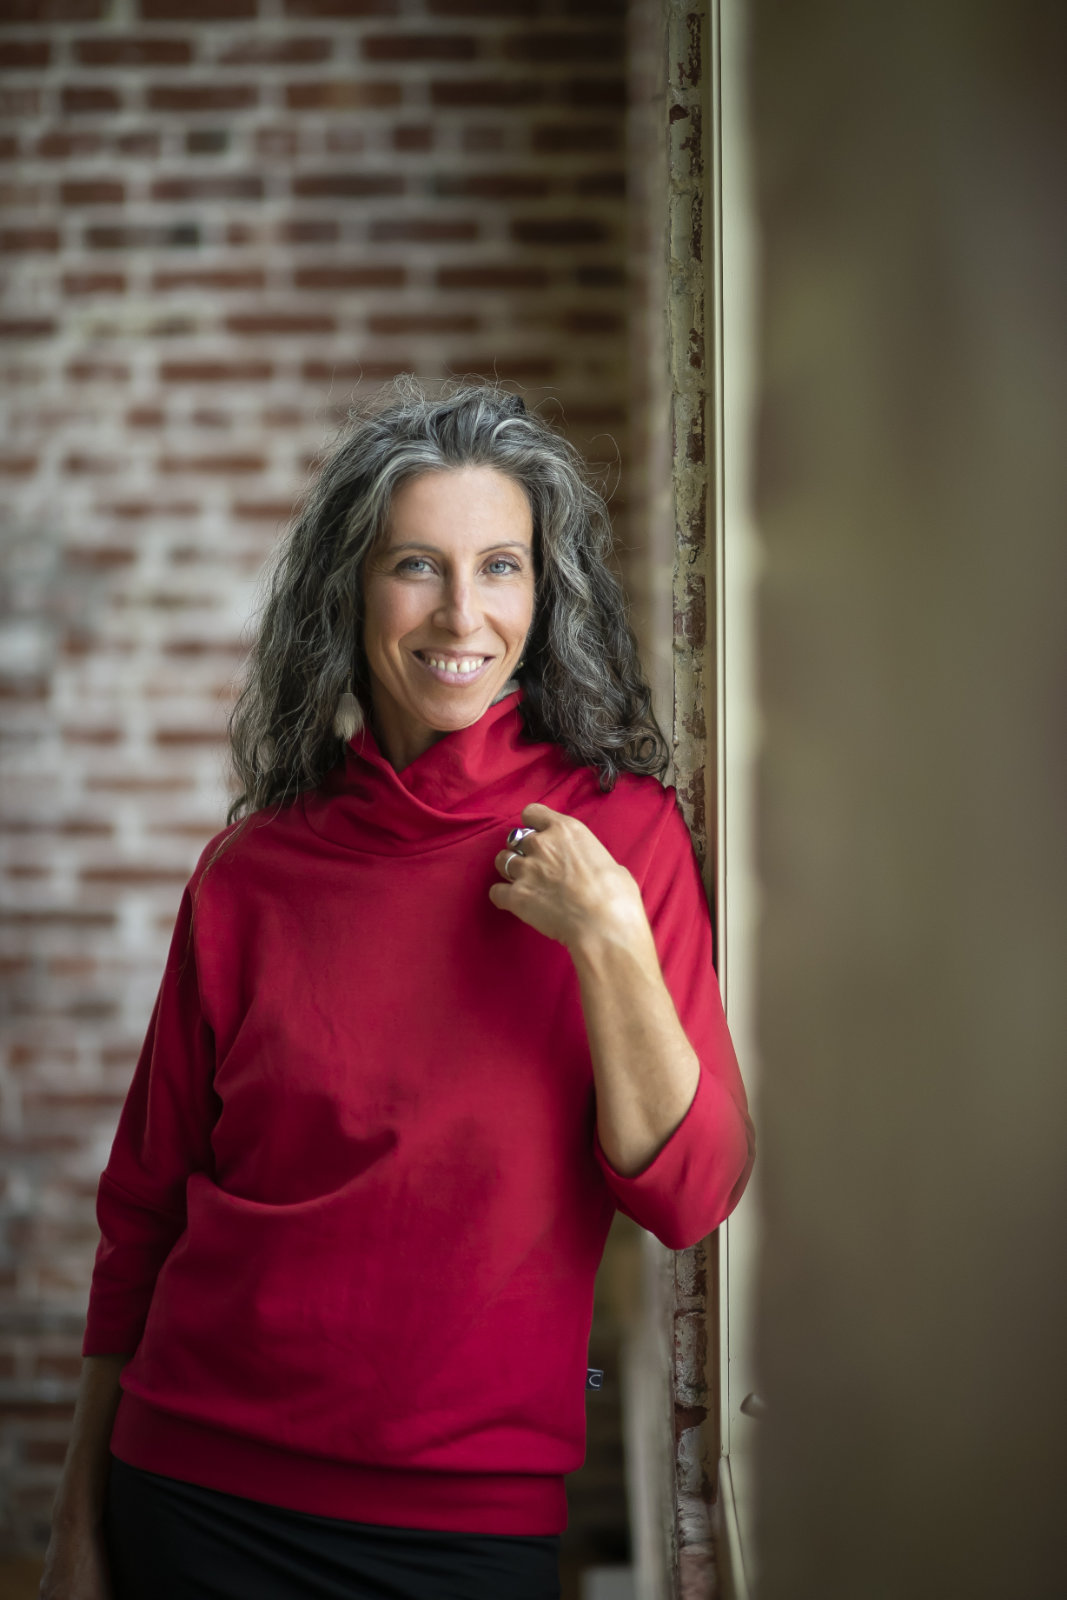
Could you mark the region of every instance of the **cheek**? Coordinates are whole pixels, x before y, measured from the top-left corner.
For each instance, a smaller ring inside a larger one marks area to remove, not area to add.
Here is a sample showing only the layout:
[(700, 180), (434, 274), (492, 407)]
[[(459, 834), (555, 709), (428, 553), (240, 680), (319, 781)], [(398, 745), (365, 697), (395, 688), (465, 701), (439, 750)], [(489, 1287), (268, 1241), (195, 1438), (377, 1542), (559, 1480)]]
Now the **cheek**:
[(405, 606), (406, 595), (392, 586), (371, 580), (367, 585), (365, 592), (364, 638), (369, 651), (386, 649), (408, 630), (410, 623), (408, 612), (411, 606)]

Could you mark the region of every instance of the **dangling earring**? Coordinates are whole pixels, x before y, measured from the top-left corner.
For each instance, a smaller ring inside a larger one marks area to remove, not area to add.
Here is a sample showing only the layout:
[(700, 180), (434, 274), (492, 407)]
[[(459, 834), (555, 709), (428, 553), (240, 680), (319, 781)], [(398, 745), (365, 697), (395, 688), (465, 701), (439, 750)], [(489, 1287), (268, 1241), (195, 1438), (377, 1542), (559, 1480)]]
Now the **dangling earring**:
[(350, 690), (346, 690), (340, 697), (333, 722), (333, 732), (338, 739), (347, 744), (364, 725), (363, 711), (358, 700)]

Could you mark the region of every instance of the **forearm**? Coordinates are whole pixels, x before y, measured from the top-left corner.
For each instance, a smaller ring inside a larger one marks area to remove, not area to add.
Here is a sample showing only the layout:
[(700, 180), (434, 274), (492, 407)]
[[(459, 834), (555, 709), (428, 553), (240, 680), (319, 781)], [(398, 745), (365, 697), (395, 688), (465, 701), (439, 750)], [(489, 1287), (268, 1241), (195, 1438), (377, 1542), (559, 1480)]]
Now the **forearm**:
[(70, 1440), (54, 1510), (55, 1521), (86, 1521), (97, 1524), (102, 1518), (107, 1481), (111, 1432), (121, 1393), (120, 1377), (129, 1355), (86, 1357), (83, 1363)]
[(646, 924), (629, 929), (623, 937), (589, 937), (572, 948), (593, 1065), (597, 1106), (597, 1129), (604, 1154), (618, 1173), (630, 1177), (647, 1166), (682, 1121), (692, 1102), (699, 1082), (700, 1064), (686, 1036), (662, 976), (651, 931)]

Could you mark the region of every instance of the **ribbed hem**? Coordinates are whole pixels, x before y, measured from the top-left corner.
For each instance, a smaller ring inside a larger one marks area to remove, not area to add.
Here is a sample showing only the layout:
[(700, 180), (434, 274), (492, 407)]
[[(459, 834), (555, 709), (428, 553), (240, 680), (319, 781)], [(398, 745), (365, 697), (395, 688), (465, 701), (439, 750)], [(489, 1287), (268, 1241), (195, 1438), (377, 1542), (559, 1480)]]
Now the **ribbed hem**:
[(504, 1535), (547, 1535), (560, 1533), (567, 1524), (567, 1503), (562, 1475), (497, 1473), (475, 1474), (422, 1471), (336, 1462), (286, 1451), (162, 1412), (133, 1396), (123, 1393), (110, 1444), (114, 1454), (130, 1466), (265, 1503), (322, 1516), (382, 1525)]

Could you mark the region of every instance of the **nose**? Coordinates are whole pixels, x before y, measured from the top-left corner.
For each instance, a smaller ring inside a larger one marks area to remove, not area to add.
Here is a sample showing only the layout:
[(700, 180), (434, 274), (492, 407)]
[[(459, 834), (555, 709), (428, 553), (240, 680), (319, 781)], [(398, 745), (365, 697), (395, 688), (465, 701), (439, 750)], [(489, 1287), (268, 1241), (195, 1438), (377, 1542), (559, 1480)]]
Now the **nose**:
[(466, 574), (450, 574), (445, 582), (440, 604), (435, 613), (434, 621), (437, 625), (459, 637), (473, 633), (479, 625), (481, 620), (471, 579)]

